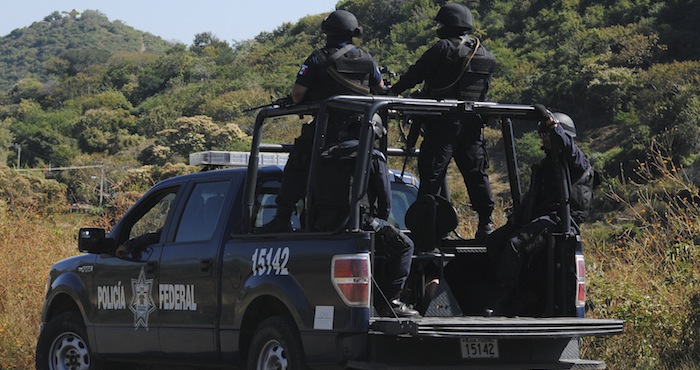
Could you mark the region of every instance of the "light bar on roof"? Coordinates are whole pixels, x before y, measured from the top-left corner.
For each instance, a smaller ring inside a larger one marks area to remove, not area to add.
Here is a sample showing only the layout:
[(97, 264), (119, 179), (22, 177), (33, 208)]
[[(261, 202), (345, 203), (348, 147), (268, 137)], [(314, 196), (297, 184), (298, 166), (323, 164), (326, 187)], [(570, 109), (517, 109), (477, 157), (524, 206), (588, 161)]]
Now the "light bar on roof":
[[(203, 151), (189, 154), (189, 164), (194, 166), (207, 165), (221, 166), (242, 167), (247, 166), (250, 158), (250, 152), (219, 151)], [(288, 153), (260, 153), (259, 160), (259, 166), (276, 165), (285, 165), (288, 159), (289, 155)]]

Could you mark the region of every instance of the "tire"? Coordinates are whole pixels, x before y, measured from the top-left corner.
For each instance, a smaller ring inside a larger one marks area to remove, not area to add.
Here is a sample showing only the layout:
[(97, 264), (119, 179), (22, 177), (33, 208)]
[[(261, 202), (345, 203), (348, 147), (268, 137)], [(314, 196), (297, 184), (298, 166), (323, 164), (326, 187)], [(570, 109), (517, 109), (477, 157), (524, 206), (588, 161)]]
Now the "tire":
[(297, 370), (306, 369), (303, 351), (298, 334), (295, 330), (295, 326), (289, 320), (279, 316), (274, 316), (263, 321), (256, 330), (252, 340), (248, 356), (247, 367), (250, 370)]
[(82, 320), (78, 314), (74, 312), (67, 312), (58, 315), (50, 320), (45, 326), (40, 334), (37, 345), (36, 358), (36, 370), (96, 370), (101, 368), (93, 358), (92, 348), (87, 341), (87, 334)]

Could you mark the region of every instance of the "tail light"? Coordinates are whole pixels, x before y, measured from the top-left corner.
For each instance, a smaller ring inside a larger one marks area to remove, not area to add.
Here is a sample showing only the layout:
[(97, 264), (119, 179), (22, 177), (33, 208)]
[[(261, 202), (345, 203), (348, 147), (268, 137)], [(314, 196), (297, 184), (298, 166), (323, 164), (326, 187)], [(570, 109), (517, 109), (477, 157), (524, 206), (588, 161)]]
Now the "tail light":
[(577, 279), (576, 284), (576, 307), (581, 308), (585, 307), (586, 295), (586, 275), (584, 255), (578, 254), (576, 256), (576, 275)]
[(342, 255), (334, 256), (332, 263), (332, 281), (334, 286), (346, 305), (350, 307), (369, 307), (371, 276), (369, 254), (354, 254), (352, 255)]

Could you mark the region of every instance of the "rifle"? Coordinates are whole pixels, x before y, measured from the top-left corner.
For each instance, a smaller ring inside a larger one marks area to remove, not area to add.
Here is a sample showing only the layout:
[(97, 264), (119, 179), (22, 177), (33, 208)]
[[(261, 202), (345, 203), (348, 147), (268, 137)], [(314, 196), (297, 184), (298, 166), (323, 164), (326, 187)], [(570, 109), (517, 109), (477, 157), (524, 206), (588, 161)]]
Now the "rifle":
[[(383, 78), (384, 85), (388, 87), (392, 85), (392, 79), (398, 76), (398, 75), (399, 74), (394, 71), (390, 70), (388, 66), (381, 66), (380, 69), (380, 73), (382, 74)], [(388, 77), (383, 77), (386, 76)]]
[(241, 112), (248, 112), (259, 109), (269, 107), (277, 107), (275, 108), (285, 107), (293, 104), (290, 94), (286, 96), (278, 99), (274, 99), (272, 96), (270, 97), (271, 101), (271, 103), (253, 107), (242, 110)]

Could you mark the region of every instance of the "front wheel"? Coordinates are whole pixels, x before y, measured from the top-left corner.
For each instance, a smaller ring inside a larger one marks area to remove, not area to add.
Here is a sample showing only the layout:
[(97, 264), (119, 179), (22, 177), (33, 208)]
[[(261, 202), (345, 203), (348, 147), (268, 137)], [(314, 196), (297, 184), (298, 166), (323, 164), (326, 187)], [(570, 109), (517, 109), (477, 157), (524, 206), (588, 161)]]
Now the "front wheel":
[(36, 354), (36, 370), (95, 370), (99, 368), (92, 357), (92, 351), (90, 346), (87, 341), (87, 335), (83, 322), (78, 314), (71, 312), (67, 312), (58, 315), (50, 320), (43, 329), (39, 337)]
[(255, 332), (250, 349), (248, 357), (247, 365), (248, 370), (298, 370), (305, 369), (303, 350), (298, 335), (294, 330), (294, 326), (289, 320), (279, 316), (275, 316), (264, 320)]

